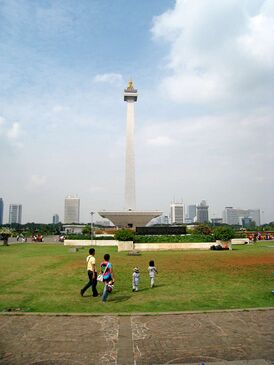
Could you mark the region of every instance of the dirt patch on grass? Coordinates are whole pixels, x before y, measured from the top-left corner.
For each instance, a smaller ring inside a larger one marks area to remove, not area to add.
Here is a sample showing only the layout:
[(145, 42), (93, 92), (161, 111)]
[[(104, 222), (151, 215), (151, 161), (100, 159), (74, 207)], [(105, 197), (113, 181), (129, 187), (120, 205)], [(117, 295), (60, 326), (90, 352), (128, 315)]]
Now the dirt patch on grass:
[(83, 268), (86, 268), (86, 263), (81, 261), (73, 261), (75, 262), (70, 262), (65, 265), (64, 267), (67, 271), (68, 268), (71, 270)]

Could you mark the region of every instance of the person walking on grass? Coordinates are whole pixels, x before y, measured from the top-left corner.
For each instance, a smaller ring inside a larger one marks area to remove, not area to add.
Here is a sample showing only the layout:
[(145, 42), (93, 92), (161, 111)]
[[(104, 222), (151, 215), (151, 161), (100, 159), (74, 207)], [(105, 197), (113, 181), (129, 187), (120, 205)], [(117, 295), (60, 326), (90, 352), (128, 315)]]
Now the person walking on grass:
[(150, 286), (152, 289), (155, 285), (155, 279), (156, 273), (158, 273), (157, 269), (156, 268), (153, 260), (151, 260), (150, 262), (149, 260), (148, 274), (149, 272), (150, 282)]
[(136, 267), (133, 269), (132, 280), (132, 290), (133, 292), (138, 291), (138, 287), (140, 278), (140, 271), (138, 267)]
[(95, 250), (94, 248), (90, 248), (89, 250), (89, 254), (86, 259), (87, 263), (87, 272), (89, 280), (89, 281), (80, 291), (80, 295), (83, 296), (86, 290), (90, 287), (92, 288), (93, 297), (97, 297), (98, 296), (98, 292), (96, 287), (97, 285), (97, 274), (96, 267)]
[(103, 304), (105, 304), (107, 300), (108, 296), (108, 294), (112, 292), (114, 282), (115, 282), (113, 270), (113, 266), (112, 265), (109, 261), (110, 260), (110, 256), (109, 254), (105, 254), (104, 256), (104, 260), (100, 265), (100, 274), (103, 275), (103, 279), (104, 287), (102, 296), (102, 300)]

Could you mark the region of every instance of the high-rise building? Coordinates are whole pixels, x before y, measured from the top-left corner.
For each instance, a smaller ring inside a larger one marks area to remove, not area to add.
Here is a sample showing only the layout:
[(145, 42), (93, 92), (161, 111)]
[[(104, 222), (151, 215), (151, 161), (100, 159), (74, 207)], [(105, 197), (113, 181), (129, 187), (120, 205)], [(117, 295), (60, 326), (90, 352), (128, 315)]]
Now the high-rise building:
[(240, 220), (242, 220), (242, 226), (245, 228), (247, 228), (251, 226), (253, 221), (252, 222), (252, 218), (248, 218), (244, 217)]
[(252, 221), (254, 221), (257, 226), (260, 226), (261, 222), (260, 213), (260, 209), (248, 209), (249, 217), (250, 219), (251, 217)]
[(54, 224), (58, 224), (59, 222), (59, 215), (58, 214), (54, 214), (52, 219), (52, 223)]
[(232, 207), (225, 207), (225, 210), (223, 212), (223, 221), (225, 224), (234, 225), (238, 225), (239, 223), (239, 219), (237, 211), (238, 210)]
[(0, 225), (4, 224), (3, 223), (4, 206), (3, 200), (4, 199), (0, 198)]
[(188, 219), (190, 223), (194, 222), (194, 218), (195, 218), (197, 214), (196, 209), (196, 205), (189, 205), (188, 208)]
[(184, 204), (182, 203), (178, 203), (174, 202), (170, 204), (170, 210), (171, 224), (180, 224), (184, 223), (185, 212), (184, 211)]
[(223, 219), (224, 223), (231, 225), (243, 225), (243, 220), (246, 218), (250, 218), (258, 227), (260, 224), (260, 209), (238, 209), (231, 207), (225, 207), (225, 209), (223, 213)]
[(22, 205), (14, 204), (10, 204), (9, 207), (9, 224), (18, 223), (16, 224), (21, 224), (22, 222)]
[(197, 222), (200, 223), (205, 223), (209, 221), (208, 206), (205, 200), (202, 200), (200, 204), (201, 205), (197, 205)]
[(64, 217), (64, 223), (67, 224), (75, 223), (79, 223), (80, 219), (80, 199), (79, 197), (70, 195), (65, 198)]

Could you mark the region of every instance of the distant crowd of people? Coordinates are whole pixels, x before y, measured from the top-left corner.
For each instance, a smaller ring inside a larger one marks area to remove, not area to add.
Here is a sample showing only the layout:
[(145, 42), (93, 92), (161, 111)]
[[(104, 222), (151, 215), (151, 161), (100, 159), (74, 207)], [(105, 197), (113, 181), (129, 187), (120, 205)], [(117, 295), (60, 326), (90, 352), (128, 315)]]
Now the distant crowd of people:
[(27, 237), (24, 237), (24, 235), (17, 235), (16, 239), (18, 243), (19, 241), (20, 243), (20, 239), (22, 243), (27, 242)]
[[(89, 248), (89, 254), (86, 259), (87, 265), (87, 273), (89, 281), (86, 284), (80, 291), (80, 295), (83, 296), (87, 289), (91, 287), (93, 297), (97, 297), (99, 294), (97, 290), (97, 281), (102, 282), (104, 286), (103, 289), (101, 299), (102, 297), (102, 303), (105, 304), (107, 300), (108, 296), (112, 291), (114, 286), (115, 280), (113, 266), (110, 261), (110, 254), (105, 254), (101, 263), (100, 262), (99, 275), (97, 272), (95, 253), (95, 248)], [(136, 293), (139, 289), (140, 275), (140, 270), (138, 267), (134, 267), (132, 277), (132, 291)], [(156, 268), (153, 260), (150, 260), (148, 268), (148, 273), (150, 280), (150, 286), (152, 289), (155, 285), (155, 277), (158, 272)]]
[(37, 235), (33, 235), (32, 238), (32, 242), (43, 242), (43, 235), (39, 234)]
[(262, 240), (274, 240), (274, 233), (272, 232), (267, 233), (263, 232), (264, 233), (258, 232), (254, 232), (256, 233), (250, 233), (248, 236), (249, 240), (254, 242)]

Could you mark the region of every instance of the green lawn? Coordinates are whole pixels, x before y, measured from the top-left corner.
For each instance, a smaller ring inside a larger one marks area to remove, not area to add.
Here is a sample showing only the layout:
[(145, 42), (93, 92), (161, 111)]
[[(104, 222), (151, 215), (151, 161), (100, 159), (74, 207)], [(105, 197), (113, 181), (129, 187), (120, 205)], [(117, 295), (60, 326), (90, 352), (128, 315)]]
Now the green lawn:
[[(181, 251), (145, 252), (140, 256), (129, 256), (125, 253), (118, 253), (116, 248), (96, 248), (96, 255), (98, 264), (105, 253), (110, 253), (115, 272), (116, 280), (115, 288), (106, 305), (102, 306), (100, 298), (92, 298), (90, 292), (81, 297), (79, 292), (87, 280), (85, 260), (88, 248), (84, 248), (75, 253), (69, 252), (69, 248), (58, 244), (15, 244), (8, 247), (0, 246), (0, 311), (57, 312), (85, 312), (89, 313), (102, 312), (154, 312), (265, 307), (274, 307), (274, 297), (271, 292), (274, 288), (274, 242), (261, 242), (254, 245), (237, 246), (231, 251)], [(154, 289), (150, 289), (147, 271), (148, 261), (154, 259), (159, 272)], [(135, 266), (139, 266), (141, 270), (140, 292), (136, 293), (131, 292), (131, 280), (132, 270)], [(102, 292), (102, 284), (98, 283), (99, 292)]]

